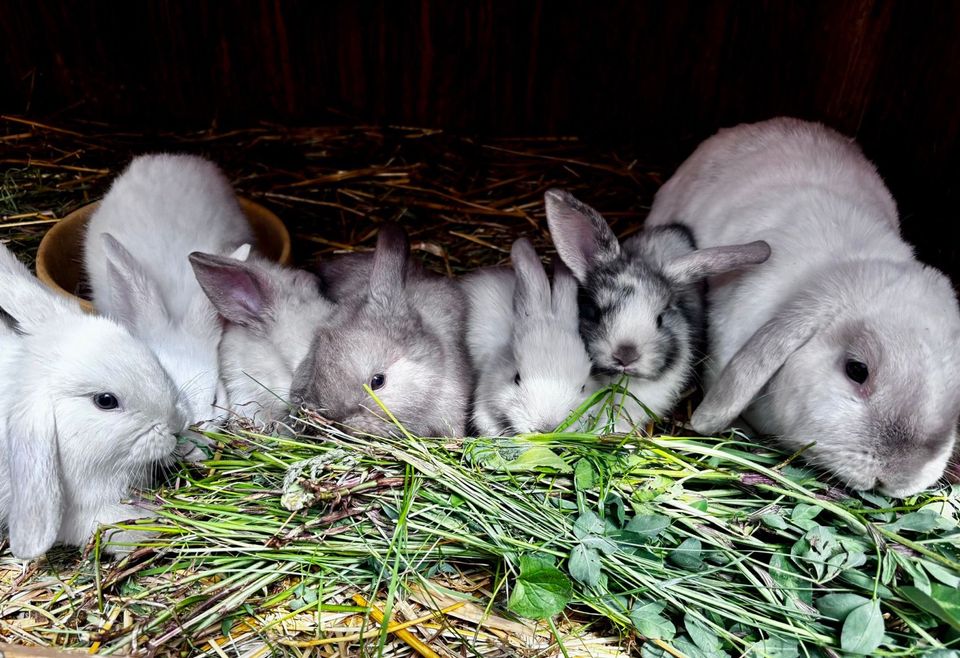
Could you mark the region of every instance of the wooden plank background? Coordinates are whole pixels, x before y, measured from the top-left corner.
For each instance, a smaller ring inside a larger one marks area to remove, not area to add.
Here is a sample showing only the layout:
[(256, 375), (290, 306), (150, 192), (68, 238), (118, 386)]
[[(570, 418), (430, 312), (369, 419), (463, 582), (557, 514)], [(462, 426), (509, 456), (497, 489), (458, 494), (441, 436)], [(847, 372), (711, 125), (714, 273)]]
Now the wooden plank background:
[(261, 120), (291, 123), (392, 122), (483, 134), (575, 134), (606, 144), (627, 142), (648, 148), (652, 160), (670, 169), (716, 127), (783, 114), (823, 120), (858, 137), (892, 187), (904, 213), (907, 237), (919, 243), (923, 257), (960, 275), (953, 231), (960, 203), (960, 2), (949, 0), (850, 0), (579, 2), (560, 0), (276, 0), (216, 1), (0, 0), (0, 110), (42, 117), (65, 113), (143, 130), (245, 125)]

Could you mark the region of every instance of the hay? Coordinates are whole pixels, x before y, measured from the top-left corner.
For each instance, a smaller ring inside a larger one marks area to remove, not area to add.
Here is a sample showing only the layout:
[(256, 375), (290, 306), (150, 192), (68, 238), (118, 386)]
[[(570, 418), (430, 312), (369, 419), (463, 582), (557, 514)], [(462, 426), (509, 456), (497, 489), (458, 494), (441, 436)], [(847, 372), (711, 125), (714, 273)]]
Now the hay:
[[(888, 655), (956, 655), (960, 543), (957, 523), (960, 494), (953, 488), (896, 503), (874, 495), (851, 496), (778, 455), (731, 436), (724, 439), (556, 434), (521, 439), (510, 449), (491, 441), (356, 439), (314, 417), (304, 418), (301, 434), (267, 437), (239, 427), (218, 437), (218, 451), (208, 463), (177, 472), (165, 487), (144, 495), (161, 507), (159, 519), (143, 525), (159, 534), (119, 562), (101, 561), (96, 543), (83, 554), (62, 548), (29, 565), (0, 556), (0, 637), (16, 643), (114, 653), (221, 656), (620, 656), (829, 656), (881, 642)], [(269, 126), (227, 133), (139, 137), (88, 125), (47, 126), (5, 118), (0, 159), (7, 167), (0, 201), (4, 241), (29, 256), (49, 222), (103, 194), (113, 173), (135, 152), (162, 149), (204, 153), (222, 164), (241, 193), (271, 206), (292, 227), (301, 265), (339, 251), (370, 248), (378, 221), (400, 220), (433, 268), (452, 272), (504, 260), (510, 241), (523, 234), (548, 251), (540, 197), (552, 185), (573, 189), (608, 215), (620, 236), (635, 231), (660, 178), (625, 153), (597, 152), (571, 139), (481, 141), (410, 128), (289, 129)]]

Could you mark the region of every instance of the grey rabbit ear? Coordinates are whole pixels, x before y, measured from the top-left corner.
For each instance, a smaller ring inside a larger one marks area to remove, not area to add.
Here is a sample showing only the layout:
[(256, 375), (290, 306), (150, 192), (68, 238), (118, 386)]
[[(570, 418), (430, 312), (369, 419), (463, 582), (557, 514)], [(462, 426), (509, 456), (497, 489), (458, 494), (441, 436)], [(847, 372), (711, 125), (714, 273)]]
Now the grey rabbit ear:
[(545, 193), (545, 201), (546, 215), (550, 232), (559, 255), (580, 283), (584, 283), (588, 273), (596, 263), (614, 259), (620, 255), (620, 244), (604, 218), (594, 209), (578, 200), (566, 191), (552, 188)]
[(514, 292), (514, 311), (521, 316), (528, 317), (542, 314), (550, 310), (550, 284), (540, 259), (530, 241), (525, 238), (519, 238), (513, 244), (511, 250), (511, 260), (516, 277), (516, 284)]
[(166, 319), (169, 315), (159, 290), (155, 283), (125, 247), (109, 233), (102, 233), (101, 237), (105, 252), (109, 292), (116, 319), (128, 327), (136, 327), (158, 316)]
[(715, 383), (706, 393), (705, 397), (692, 416), (691, 423), (698, 433), (707, 435), (724, 430), (746, 409), (760, 391), (795, 351), (807, 343), (820, 329), (832, 312), (830, 305), (806, 296), (795, 300), (765, 324), (743, 345), (726, 366)]
[(11, 552), (19, 558), (28, 559), (40, 556), (53, 546), (58, 536), (62, 517), (62, 493), (54, 409), (51, 402), (35, 395), (22, 398), (11, 411), (8, 423), (8, 451), (11, 497), (7, 522)]
[(264, 273), (255, 264), (234, 259), (200, 252), (192, 252), (189, 258), (199, 285), (220, 315), (229, 322), (239, 325), (249, 327), (261, 324), (266, 311), (271, 305), (273, 296)]
[(755, 241), (747, 244), (723, 246), (701, 249), (675, 259), (664, 265), (664, 275), (681, 284), (691, 283), (712, 276), (741, 268), (748, 265), (764, 263), (772, 253), (769, 244), (764, 241)]
[(398, 224), (388, 223), (380, 227), (370, 275), (369, 288), (371, 300), (383, 306), (388, 306), (402, 294), (405, 284), (409, 258), (409, 240), (405, 231)]
[(567, 323), (568, 328), (578, 329), (579, 324), (578, 293), (578, 284), (568, 267), (557, 257), (553, 261), (552, 306), (554, 314), (558, 322)]

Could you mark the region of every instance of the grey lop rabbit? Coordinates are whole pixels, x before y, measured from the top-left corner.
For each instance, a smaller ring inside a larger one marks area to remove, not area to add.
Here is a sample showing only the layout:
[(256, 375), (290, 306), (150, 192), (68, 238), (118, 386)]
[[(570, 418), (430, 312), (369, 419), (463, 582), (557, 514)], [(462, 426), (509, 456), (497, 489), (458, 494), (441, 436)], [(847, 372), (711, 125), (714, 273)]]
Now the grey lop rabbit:
[(408, 238), (399, 226), (387, 223), (380, 230), (374, 255), (369, 260), (369, 276), (356, 277), (352, 285), (342, 287), (337, 310), (328, 324), (318, 329), (308, 356), (295, 372), (292, 397), (322, 412), (326, 417), (356, 431), (374, 434), (398, 430), (363, 387), (367, 385), (410, 433), (427, 436), (463, 436), (472, 379), (463, 343), (465, 304), (461, 292), (454, 282), (420, 270), (410, 262)]
[(680, 222), (690, 227), (698, 243), (707, 246), (752, 239), (766, 240), (774, 254), (763, 266), (710, 281), (709, 306), (710, 343), (705, 398), (691, 420), (702, 434), (725, 430), (741, 413), (756, 430), (772, 435), (790, 451), (816, 442), (803, 456), (855, 489), (877, 488), (889, 496), (907, 496), (934, 484), (942, 475), (955, 443), (960, 404), (960, 314), (951, 281), (934, 269), (917, 262), (910, 246), (901, 239), (896, 205), (873, 166), (851, 140), (819, 124), (781, 118), (723, 130), (700, 145), (657, 194), (648, 222), (655, 226)]
[(762, 241), (701, 249), (697, 249), (689, 230), (676, 224), (648, 229), (620, 243), (603, 217), (595, 210), (562, 190), (550, 190), (545, 195), (546, 213), (551, 235), (558, 253), (580, 283), (579, 306), (580, 328), (600, 384), (609, 384), (626, 375), (630, 377), (628, 388), (633, 398), (626, 399), (617, 430), (624, 431), (649, 420), (647, 409), (659, 417), (672, 411), (693, 378), (704, 340), (703, 295), (702, 282), (705, 278), (764, 262), (770, 256), (770, 247)]

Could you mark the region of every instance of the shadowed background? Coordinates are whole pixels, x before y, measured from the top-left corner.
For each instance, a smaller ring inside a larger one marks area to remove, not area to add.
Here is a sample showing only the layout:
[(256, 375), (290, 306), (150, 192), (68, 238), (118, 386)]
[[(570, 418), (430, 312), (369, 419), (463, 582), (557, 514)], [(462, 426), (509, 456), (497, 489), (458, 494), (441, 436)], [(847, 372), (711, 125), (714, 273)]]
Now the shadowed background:
[(87, 119), (140, 132), (245, 127), (265, 121), (291, 125), (386, 123), (440, 128), (462, 135), (578, 135), (601, 148), (627, 146), (668, 175), (699, 141), (721, 126), (786, 114), (821, 120), (858, 138), (891, 187), (903, 211), (906, 237), (917, 244), (922, 257), (960, 277), (954, 233), (960, 178), (960, 3), (865, 0), (805, 2), (594, 2), (469, 0), (462, 2), (264, 0), (244, 2), (4, 1), (0, 5), (0, 108), (5, 113), (48, 119)]

